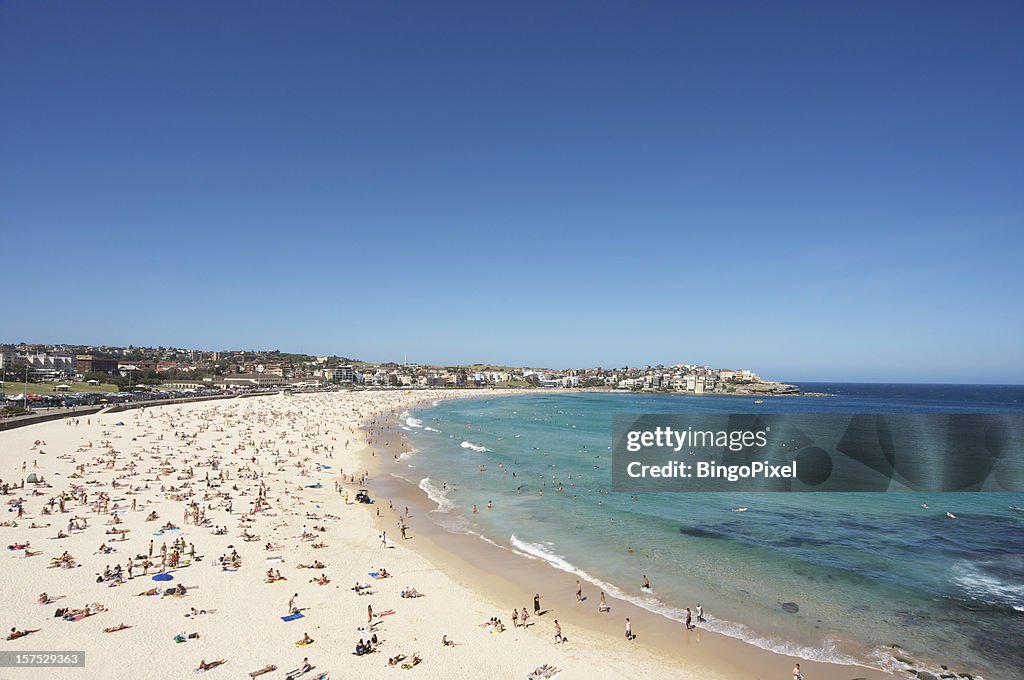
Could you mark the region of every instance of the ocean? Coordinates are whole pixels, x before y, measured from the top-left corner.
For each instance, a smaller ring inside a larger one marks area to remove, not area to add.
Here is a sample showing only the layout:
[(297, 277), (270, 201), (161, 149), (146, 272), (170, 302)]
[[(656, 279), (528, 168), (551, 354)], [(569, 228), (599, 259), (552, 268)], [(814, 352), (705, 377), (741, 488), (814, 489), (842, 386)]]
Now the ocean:
[[(596, 393), (557, 393), (444, 401), (403, 415), (402, 428), (415, 450), (405, 456), (396, 474), (420, 486), (438, 506), (431, 517), (450, 532), (471, 533), (579, 576), (609, 593), (679, 621), (700, 602), (708, 615), (705, 627), (764, 648), (809, 659), (896, 669), (903, 666), (894, 657), (912, 658), (918, 668), (947, 665), (992, 678), (1024, 677), (1024, 515), (1010, 506), (1024, 506), (1024, 494), (812, 493), (651, 493), (634, 495), (611, 492), (611, 421), (614, 414), (669, 413), (885, 413), (1024, 413), (1024, 386), (1000, 386), (801, 383), (802, 390), (833, 395), (769, 397), (756, 406), (753, 397)], [(653, 586), (648, 592), (640, 588), (645, 574)], [(796, 603), (798, 612), (784, 611), (782, 603)]]

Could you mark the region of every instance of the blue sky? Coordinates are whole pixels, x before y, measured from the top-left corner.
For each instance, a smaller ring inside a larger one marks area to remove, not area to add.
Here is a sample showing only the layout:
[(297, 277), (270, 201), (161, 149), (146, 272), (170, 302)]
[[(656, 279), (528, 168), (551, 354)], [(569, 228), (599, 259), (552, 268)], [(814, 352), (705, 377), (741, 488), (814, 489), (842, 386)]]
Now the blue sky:
[(115, 3), (0, 2), (0, 253), (4, 282), (0, 340), (277, 349), (394, 360), (569, 366), (691, 362), (752, 369), (779, 379), (1024, 382), (1024, 79), (1024, 7), (1019, 2), (519, 3), (133, 2)]

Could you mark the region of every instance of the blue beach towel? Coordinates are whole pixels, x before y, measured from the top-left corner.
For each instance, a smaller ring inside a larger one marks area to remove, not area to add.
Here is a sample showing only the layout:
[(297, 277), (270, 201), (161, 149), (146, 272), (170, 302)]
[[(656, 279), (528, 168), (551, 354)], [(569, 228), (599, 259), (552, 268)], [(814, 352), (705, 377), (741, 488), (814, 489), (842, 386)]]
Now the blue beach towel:
[(301, 612), (297, 612), (280, 618), (287, 622), (296, 620), (305, 617)]

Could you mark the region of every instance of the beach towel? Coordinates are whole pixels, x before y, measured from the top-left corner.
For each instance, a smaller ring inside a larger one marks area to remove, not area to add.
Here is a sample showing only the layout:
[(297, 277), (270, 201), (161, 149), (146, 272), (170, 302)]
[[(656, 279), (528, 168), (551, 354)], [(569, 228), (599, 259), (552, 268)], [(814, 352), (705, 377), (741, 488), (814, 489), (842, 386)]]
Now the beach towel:
[(288, 622), (296, 620), (305, 617), (301, 612), (296, 612), (286, 616), (281, 617), (282, 620)]
[(379, 612), (375, 615), (378, 617), (383, 617), (392, 615), (396, 613), (395, 610), (387, 610)]

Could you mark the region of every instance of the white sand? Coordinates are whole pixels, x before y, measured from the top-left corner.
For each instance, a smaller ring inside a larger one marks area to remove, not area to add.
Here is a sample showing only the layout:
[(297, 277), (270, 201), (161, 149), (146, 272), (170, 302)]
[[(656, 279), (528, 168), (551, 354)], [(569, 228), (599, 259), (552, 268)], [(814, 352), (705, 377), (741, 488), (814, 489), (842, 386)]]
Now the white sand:
[[(563, 670), (560, 678), (725, 677), (711, 668), (690, 668), (602, 633), (563, 625), (570, 643), (554, 645), (551, 616), (541, 617), (529, 630), (511, 629), (506, 603), (496, 603), (459, 584), (401, 542), (382, 548), (372, 506), (345, 503), (335, 488), (339, 473), (360, 474), (357, 452), (366, 446), (358, 426), (374, 414), (392, 414), (420, 400), (456, 396), (445, 393), (341, 393), (247, 398), (128, 411), (82, 418), (77, 426), (58, 421), (0, 433), (0, 479), (20, 483), (32, 471), (43, 476), (51, 488), (27, 486), (4, 497), (3, 522), (15, 520), (9, 501), (24, 497), (25, 516), (13, 527), (1, 527), (3, 626), (40, 630), (23, 639), (0, 642), (0, 650), (86, 650), (86, 668), (54, 671), (0, 669), (0, 677), (192, 678), (200, 660), (227, 659), (226, 663), (203, 674), (215, 678), (242, 678), (270, 663), (278, 667), (261, 678), (284, 678), (307, 657), (317, 670), (302, 677), (315, 678), (325, 670), (334, 678), (406, 677), (406, 670), (386, 667), (389, 656), (419, 653), (423, 660), (407, 677), (525, 678), (534, 667), (549, 663)], [(134, 578), (114, 587), (95, 582), (100, 571), (147, 552), (152, 539), (157, 566), (161, 544), (182, 537), (202, 559), (172, 571), (173, 582), (156, 583), (137, 566)], [(360, 658), (351, 654), (367, 622), (367, 603), (377, 612), (394, 609), (395, 615), (375, 619), (380, 651)], [(108, 610), (75, 623), (53, 617), (57, 607), (79, 608), (97, 601)], [(47, 500), (71, 489), (87, 491), (87, 506), (69, 492), (65, 513), (40, 514)], [(115, 506), (127, 510), (135, 499), (138, 510), (120, 513), (128, 540), (105, 534)], [(184, 597), (139, 597), (138, 592), (180, 584), (195, 588)], [(183, 523), (186, 504), (194, 499), (204, 509), (209, 528)], [(247, 528), (240, 521), (254, 502), (262, 479), (270, 509), (255, 514)], [(234, 546), (242, 560), (236, 572), (223, 571), (216, 561)], [(73, 569), (47, 568), (52, 558), (67, 550), (82, 565)], [(88, 528), (60, 540), (54, 537), (75, 516), (88, 520)], [(281, 620), (294, 593), (306, 618), (289, 623)], [(477, 625), (493, 616), (501, 617), (510, 630), (499, 635)], [(27, 558), (5, 546), (26, 541), (42, 554)], [(356, 581), (373, 584), (373, 595), (359, 596), (350, 589)], [(216, 488), (208, 488), (205, 478), (218, 479), (212, 461), (229, 477)], [(267, 567), (277, 568), (288, 581), (266, 584)], [(366, 574), (383, 566), (395, 577), (375, 582)], [(158, 537), (151, 535), (169, 520), (181, 529)], [(404, 600), (398, 593), (410, 585), (426, 597)], [(92, 507), (101, 494), (110, 494), (106, 513)], [(47, 606), (36, 603), (43, 592), (63, 598)], [(315, 559), (328, 565), (322, 570), (296, 568)], [(174, 635), (196, 632), (201, 636), (176, 645)], [(324, 586), (308, 582), (323, 571), (332, 581)], [(185, 617), (192, 607), (217, 611), (193, 618)], [(316, 641), (309, 647), (294, 645), (306, 632)], [(102, 630), (123, 622), (132, 628), (110, 634)], [(315, 541), (301, 540), (303, 525), (317, 535)], [(244, 542), (242, 528), (260, 537), (260, 541)], [(109, 555), (96, 552), (103, 542), (117, 550)], [(441, 635), (448, 635), (458, 646), (441, 647)], [(342, 488), (353, 497), (358, 484), (345, 483)], [(215, 535), (212, 526), (227, 526), (227, 535)], [(228, 514), (224, 493), (232, 496), (233, 512)], [(268, 556), (283, 556), (283, 563), (267, 564)], [(86, 474), (70, 478), (81, 463)], [(268, 541), (284, 547), (266, 551)], [(333, 466), (317, 472), (316, 463)], [(162, 494), (161, 486), (180, 489)], [(153, 510), (160, 519), (145, 521)]]

